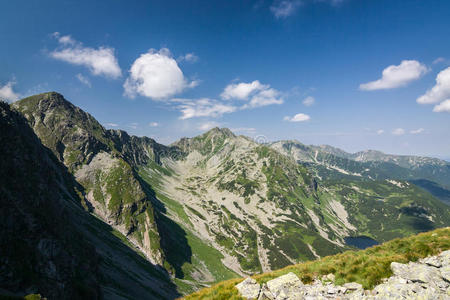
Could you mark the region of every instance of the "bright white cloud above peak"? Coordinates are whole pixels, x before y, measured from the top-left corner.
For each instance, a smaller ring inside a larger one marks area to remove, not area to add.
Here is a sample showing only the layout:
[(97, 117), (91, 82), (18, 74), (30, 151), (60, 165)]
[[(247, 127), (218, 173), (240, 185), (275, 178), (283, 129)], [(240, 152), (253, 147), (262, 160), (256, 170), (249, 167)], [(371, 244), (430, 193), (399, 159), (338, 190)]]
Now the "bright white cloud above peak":
[(287, 116), (285, 117), (284, 118), (285, 121), (294, 122), (302, 122), (310, 120), (310, 116), (306, 114), (302, 113), (298, 113), (292, 117)]
[(179, 67), (176, 60), (171, 55), (169, 49), (163, 48), (158, 51), (152, 49), (142, 55), (134, 61), (129, 71), (129, 76), (124, 84), (125, 94), (129, 97), (134, 98), (137, 94), (155, 100), (163, 100), (182, 92), (188, 88), (196, 86), (198, 82), (194, 81), (189, 82), (185, 77), (182, 71)]
[(221, 93), (221, 98), (227, 100), (233, 99), (244, 100), (248, 100), (249, 96), (255, 92), (263, 90), (269, 88), (269, 87), (270, 86), (261, 84), (258, 80), (255, 80), (255, 81), (248, 83), (241, 82), (241, 83), (234, 84), (230, 84), (226, 86), (222, 94)]
[(245, 104), (240, 109), (246, 109), (259, 107), (276, 104), (282, 104), (284, 101), (279, 91), (271, 87), (267, 84), (262, 84), (258, 80), (248, 83), (243, 83), (245, 82), (230, 84), (226, 86), (220, 97), (225, 100), (242, 100), (249, 102)]
[(450, 98), (450, 66), (439, 73), (436, 78), (436, 83), (434, 87), (429, 90), (423, 95), (418, 98), (417, 101), (420, 104), (430, 104), (437, 103)]
[(122, 73), (116, 57), (115, 58), (114, 48), (106, 47), (100, 47), (96, 49), (88, 47), (84, 47), (82, 43), (78, 42), (68, 35), (62, 36), (58, 33), (54, 33), (53, 36), (57, 39), (60, 46), (50, 53), (50, 57), (75, 65), (88, 67), (93, 75), (99, 75), (114, 78), (119, 78)]
[(20, 97), (20, 95), (18, 93), (14, 92), (13, 87), (15, 84), (15, 82), (13, 81), (9, 81), (5, 85), (1, 86), (0, 84), (0, 99), (3, 100), (7, 100), (5, 101), (10, 102), (17, 101)]
[(360, 85), (360, 89), (367, 91), (387, 89), (391, 89), (400, 87), (404, 86), (413, 81), (418, 79), (426, 73), (428, 69), (425, 65), (417, 61), (413, 60), (403, 60), (400, 65), (393, 65), (389, 66), (383, 70), (381, 79), (376, 80), (371, 82), (365, 83)]

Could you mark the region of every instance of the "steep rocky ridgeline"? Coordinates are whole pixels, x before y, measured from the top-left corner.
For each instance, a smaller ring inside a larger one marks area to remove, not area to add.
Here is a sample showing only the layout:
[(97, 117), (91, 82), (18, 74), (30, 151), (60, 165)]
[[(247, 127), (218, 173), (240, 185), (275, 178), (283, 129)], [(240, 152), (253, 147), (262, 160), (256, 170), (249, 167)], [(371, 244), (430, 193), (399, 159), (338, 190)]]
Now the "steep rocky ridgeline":
[(48, 299), (135, 299), (139, 298), (152, 299), (171, 299), (179, 295), (166, 272), (148, 262), (123, 235), (87, 212), (83, 206), (86, 202), (84, 188), (58, 159), (51, 150), (44, 146), (29, 126), (26, 119), (16, 111), (10, 109), (8, 104), (0, 102), (0, 149), (2, 156), (0, 163), (0, 202), (1, 208), (0, 237), (0, 299), (4, 296), (23, 296), (31, 293), (40, 294)]
[(87, 298), (96, 299), (101, 298), (100, 283), (99, 258), (94, 247), (85, 239), (75, 225), (77, 221), (71, 213), (74, 206), (80, 205), (77, 199), (78, 188), (65, 184), (70, 181), (53, 154), (40, 144), (39, 140), (20, 114), (10, 110), (9, 105), (0, 101), (0, 152), (2, 156), (0, 163), (0, 276), (1, 288), (15, 294), (25, 294), (39, 292), (51, 299)]
[(160, 236), (155, 220), (154, 209), (135, 173), (132, 164), (141, 161), (140, 155), (150, 154), (152, 144), (147, 143), (147, 147), (143, 146), (134, 151), (137, 146), (133, 139), (124, 133), (105, 130), (92, 116), (71, 104), (60, 94), (52, 92), (29, 97), (17, 102), (13, 106), (27, 118), (30, 125), (45, 146), (52, 150), (55, 155), (68, 169), (83, 187), (86, 198), (85, 207), (93, 212), (122, 233), (154, 263), (164, 265), (164, 254), (160, 246)]

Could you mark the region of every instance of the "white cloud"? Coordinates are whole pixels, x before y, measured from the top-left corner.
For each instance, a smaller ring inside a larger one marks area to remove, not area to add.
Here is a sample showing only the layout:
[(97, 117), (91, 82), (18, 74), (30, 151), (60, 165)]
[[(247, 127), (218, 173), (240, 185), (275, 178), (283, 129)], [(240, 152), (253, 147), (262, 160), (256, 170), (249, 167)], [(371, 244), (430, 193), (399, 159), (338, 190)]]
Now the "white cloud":
[(280, 92), (272, 88), (268, 88), (268, 89), (263, 90), (254, 95), (250, 100), (250, 102), (242, 107), (242, 109), (253, 108), (271, 105), (276, 104), (280, 105), (285, 101), (280, 97)]
[(91, 84), (88, 78), (79, 73), (76, 76), (77, 79), (82, 83), (89, 87), (91, 87)]
[(199, 125), (198, 129), (204, 131), (210, 130), (211, 129), (215, 127), (219, 127), (220, 125), (220, 123), (212, 121), (208, 122), (206, 122)]
[(227, 100), (235, 99), (249, 101), (240, 108), (245, 109), (258, 107), (270, 105), (275, 104), (281, 104), (284, 102), (280, 92), (275, 89), (271, 88), (270, 85), (261, 84), (258, 80), (248, 83), (243, 82), (235, 84), (231, 84), (227, 85), (221, 95), (221, 98)]
[(398, 136), (403, 135), (405, 134), (405, 130), (402, 128), (397, 128), (393, 130), (392, 133), (393, 135), (397, 135)]
[(282, 0), (280, 1), (274, 1), (274, 2), (270, 8), (271, 12), (273, 13), (276, 18), (285, 18), (295, 13), (295, 12), (301, 4), (301, 1), (297, 0)]
[(149, 125), (151, 127), (158, 127), (160, 124), (157, 122), (150, 122)]
[(384, 133), (384, 130), (382, 129), (379, 130), (378, 129), (376, 133), (379, 135), (380, 135)]
[(59, 36), (59, 32), (52, 35), (59, 40), (60, 47), (50, 53), (50, 57), (76, 65), (88, 67), (92, 74), (97, 75), (101, 75), (112, 78), (119, 78), (121, 75), (121, 70), (114, 52), (114, 48), (106, 47), (100, 47), (96, 49), (88, 47), (84, 47), (82, 43), (74, 40), (69, 36)]
[(15, 81), (9, 81), (9, 82), (2, 86), (0, 86), (0, 99), (5, 100), (8, 102), (11, 102), (16, 101), (20, 98), (20, 94), (14, 92), (13, 87), (15, 85)]
[(5, 85), (1, 86), (0, 87), (0, 99), (5, 100), (8, 102), (13, 102), (19, 100), (19, 99), (21, 96), (20, 94), (14, 91), (13, 86), (17, 83), (13, 80), (6, 83)]
[(305, 106), (312, 106), (315, 102), (315, 98), (311, 96), (309, 96), (305, 98), (302, 102)]
[(375, 81), (370, 82), (366, 83), (360, 85), (360, 89), (368, 91), (375, 90), (396, 88), (407, 85), (409, 83), (420, 78), (424, 74), (428, 71), (427, 67), (419, 62), (414, 60), (403, 60), (400, 65), (393, 65), (389, 66), (383, 70), (382, 74), (382, 78)]
[(442, 57), (439, 57), (435, 59), (432, 63), (433, 64), (437, 64), (442, 63), (446, 61), (446, 59)]
[(54, 32), (52, 35), (53, 37), (57, 39), (59, 43), (67, 45), (69, 44), (72, 45), (76, 44), (76, 41), (69, 35), (61, 36), (59, 32)]
[(448, 99), (439, 104), (434, 106), (433, 112), (449, 112), (450, 114), (450, 99)]
[(178, 61), (186, 61), (192, 63), (194, 63), (198, 61), (199, 59), (199, 57), (193, 53), (188, 53), (183, 56), (180, 56), (178, 59)]
[(297, 114), (292, 117), (287, 116), (285, 117), (284, 118), (285, 121), (296, 122), (302, 122), (310, 120), (310, 116), (302, 113), (298, 113), (300, 114)]
[(244, 82), (236, 84), (231, 84), (227, 85), (221, 95), (221, 98), (227, 100), (233, 99), (244, 100), (248, 100), (249, 96), (253, 93), (257, 91), (260, 91), (268, 88), (271, 86), (261, 84), (258, 80), (248, 83), (244, 83)]
[(435, 86), (417, 99), (417, 102), (421, 104), (430, 104), (440, 102), (450, 97), (450, 67), (449, 67), (439, 73), (436, 78), (436, 82)]
[(411, 134), (419, 134), (424, 132), (424, 128), (419, 128), (415, 130), (411, 130), (410, 133)]
[(240, 127), (236, 128), (231, 128), (229, 129), (233, 132), (242, 132), (250, 134), (252, 134), (256, 132), (256, 128), (248, 127)]
[(187, 119), (197, 117), (217, 117), (221, 116), (226, 113), (230, 113), (236, 111), (237, 108), (234, 106), (222, 103), (213, 99), (203, 98), (201, 99), (173, 99), (174, 103), (175, 102), (181, 103), (176, 107), (181, 111), (182, 115), (179, 119)]
[(110, 127), (118, 127), (119, 125), (115, 123), (108, 123), (104, 124)]
[(125, 94), (131, 98), (133, 98), (138, 94), (156, 100), (162, 100), (181, 92), (187, 88), (196, 86), (199, 83), (196, 81), (188, 82), (184, 76), (176, 61), (171, 55), (169, 49), (163, 48), (159, 51), (152, 49), (135, 60), (130, 69), (129, 76), (124, 84)]

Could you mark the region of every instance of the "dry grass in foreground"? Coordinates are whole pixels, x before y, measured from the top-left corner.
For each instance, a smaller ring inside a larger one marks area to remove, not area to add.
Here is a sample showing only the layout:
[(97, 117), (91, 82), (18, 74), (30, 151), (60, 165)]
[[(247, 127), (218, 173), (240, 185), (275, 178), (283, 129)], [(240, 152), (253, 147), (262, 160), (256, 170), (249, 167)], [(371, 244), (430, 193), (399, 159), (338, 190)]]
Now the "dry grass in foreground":
[[(427, 256), (436, 255), (443, 251), (450, 249), (450, 227), (448, 227), (400, 239), (395, 239), (386, 243), (363, 250), (357, 251), (349, 251), (339, 254), (325, 257), (320, 259), (286, 267), (278, 270), (253, 276), (259, 283), (263, 283), (289, 272), (292, 272), (298, 275), (304, 283), (309, 283), (316, 277), (332, 273), (336, 276), (335, 284), (339, 285), (348, 282), (357, 282), (363, 285), (364, 289), (369, 289), (380, 283), (383, 278), (389, 277), (393, 274), (390, 269), (390, 265), (392, 261), (403, 263), (414, 261)], [(239, 294), (238, 290), (233, 287), (244, 279), (241, 278), (224, 281), (209, 288), (206, 288), (185, 297), (186, 300), (196, 299), (209, 300), (230, 300), (244, 299)]]

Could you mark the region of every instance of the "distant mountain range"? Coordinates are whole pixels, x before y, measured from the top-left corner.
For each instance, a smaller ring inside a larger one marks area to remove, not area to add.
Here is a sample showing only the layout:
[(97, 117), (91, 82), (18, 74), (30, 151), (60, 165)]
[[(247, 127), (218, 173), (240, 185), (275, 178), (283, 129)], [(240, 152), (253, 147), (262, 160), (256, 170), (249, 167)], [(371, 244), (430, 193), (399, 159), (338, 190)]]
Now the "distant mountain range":
[[(52, 92), (26, 98), (11, 105), (1, 103), (1, 148), (3, 156), (0, 169), (2, 214), (8, 218), (1, 233), (3, 242), (0, 258), (5, 266), (0, 273), (0, 289), (17, 295), (35, 292), (61, 299), (84, 293), (93, 298), (144, 299), (172, 298), (228, 278), (281, 268), (288, 265), (352, 249), (344, 240), (350, 236), (366, 236), (380, 242), (450, 225), (450, 183), (450, 163), (438, 159), (423, 157), (387, 155), (373, 150), (351, 154), (330, 146), (308, 146), (295, 141), (281, 141), (268, 144), (260, 144), (245, 136), (238, 136), (225, 128), (215, 128), (194, 138), (184, 138), (166, 147), (149, 138), (132, 136), (121, 130), (107, 130), (90, 115), (69, 102), (60, 94)], [(14, 253), (17, 247), (24, 249), (23, 253)], [(80, 269), (90, 276), (73, 271)]]

